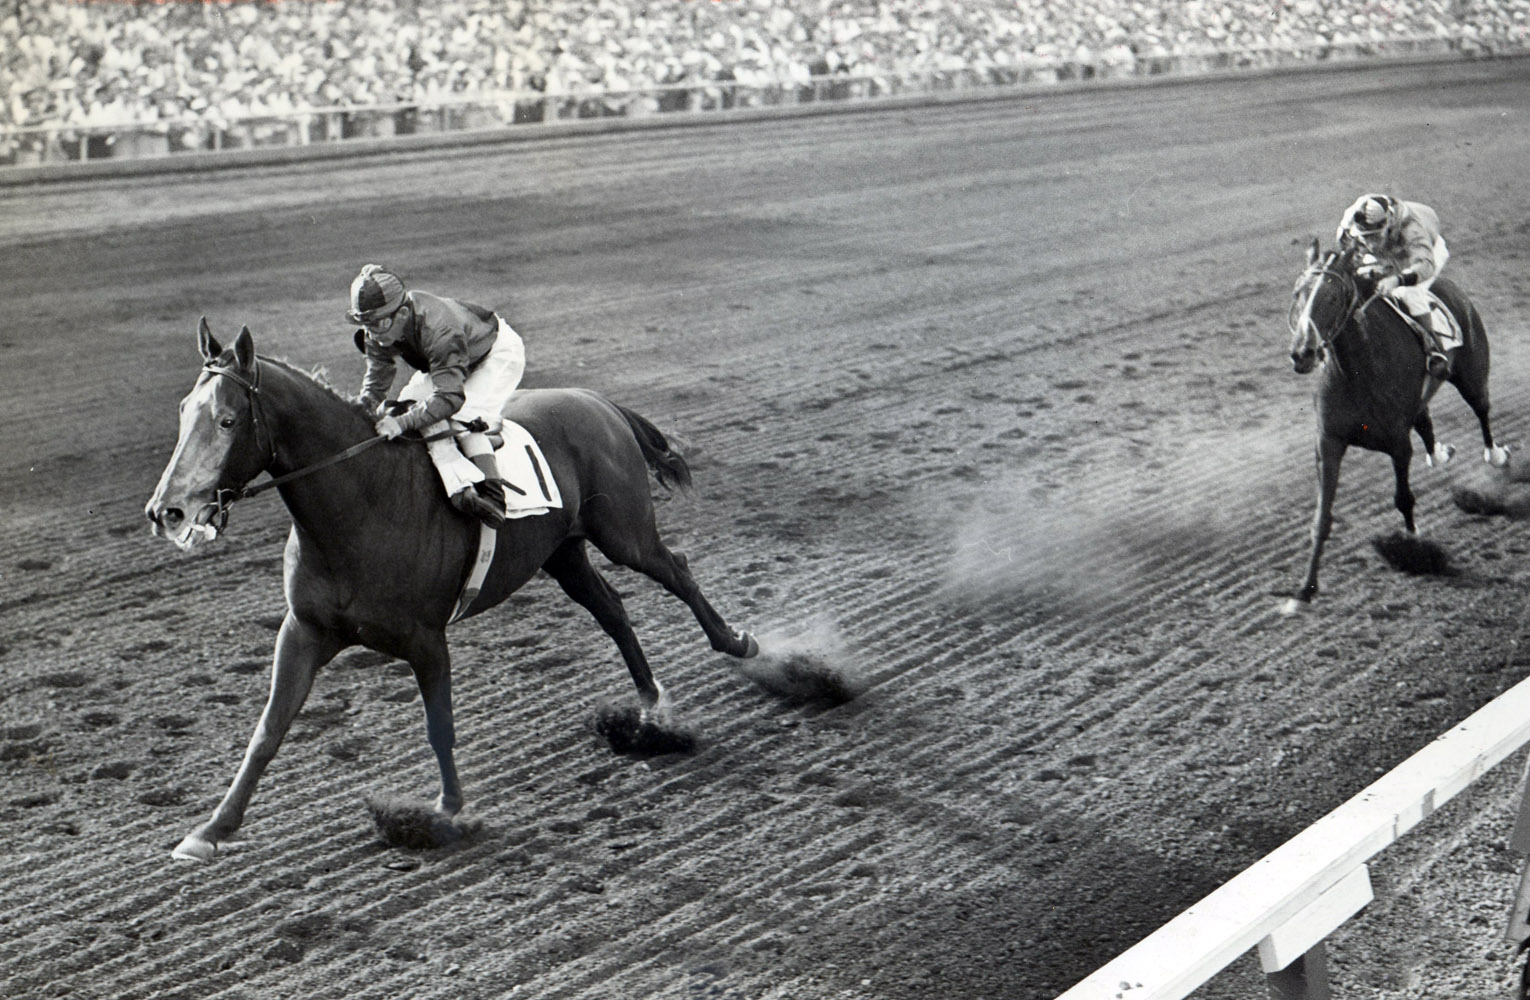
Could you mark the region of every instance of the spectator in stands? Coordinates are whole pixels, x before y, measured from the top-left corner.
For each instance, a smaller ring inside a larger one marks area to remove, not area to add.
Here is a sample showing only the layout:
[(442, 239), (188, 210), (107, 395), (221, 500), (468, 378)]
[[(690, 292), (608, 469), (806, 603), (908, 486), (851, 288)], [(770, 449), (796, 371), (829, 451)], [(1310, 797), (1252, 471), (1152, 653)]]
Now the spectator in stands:
[[(277, 133), (233, 124), (240, 116), (369, 104), (416, 103), (440, 121), (443, 107), (471, 98), (496, 107), (498, 120), (523, 120), (543, 113), (535, 91), (557, 96), (603, 88), (613, 96), (584, 103), (585, 113), (635, 113), (719, 103), (736, 91), (763, 95), (776, 85), (801, 94), (812, 75), (870, 79), (867, 93), (888, 91), (909, 76), (987, 84), (1160, 73), (1226, 65), (1266, 64), (1293, 49), (1320, 59), (1330, 47), (1390, 52), (1419, 39), (1480, 50), (1530, 46), (1530, 0), (1395, 0), (1383, 7), (1355, 0), (1093, 0), (1086, 4), (1015, 5), (1011, 0), (925, 0), (916, 6), (889, 0), (651, 0), (639, 8), (621, 0), (349, 0), (342, 3), (25, 3), (0, 16), (0, 126), (70, 126), (107, 130), (128, 114), (165, 123), (173, 145), (200, 147), (225, 131), (231, 143), (261, 142)], [(387, 115), (351, 115), (349, 132), (386, 135)], [(13, 157), (46, 141), (13, 133), (7, 141)], [(635, 100), (614, 94), (672, 84), (684, 89)], [(454, 111), (460, 125), (484, 120)], [(316, 136), (332, 116), (311, 123)]]

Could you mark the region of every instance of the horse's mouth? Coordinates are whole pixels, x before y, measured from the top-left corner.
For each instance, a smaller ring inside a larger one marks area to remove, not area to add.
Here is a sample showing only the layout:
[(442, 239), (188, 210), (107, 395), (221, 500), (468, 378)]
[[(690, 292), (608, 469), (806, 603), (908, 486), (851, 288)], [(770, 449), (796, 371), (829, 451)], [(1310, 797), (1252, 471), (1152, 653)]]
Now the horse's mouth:
[(212, 522), (220, 513), (218, 505), (214, 503), (202, 505), (193, 519), (183, 521), (173, 527), (164, 523), (164, 519), (154, 519), (150, 528), (154, 535), (167, 537), (176, 547), (183, 551), (189, 551), (201, 542), (214, 540), (219, 535), (219, 527)]

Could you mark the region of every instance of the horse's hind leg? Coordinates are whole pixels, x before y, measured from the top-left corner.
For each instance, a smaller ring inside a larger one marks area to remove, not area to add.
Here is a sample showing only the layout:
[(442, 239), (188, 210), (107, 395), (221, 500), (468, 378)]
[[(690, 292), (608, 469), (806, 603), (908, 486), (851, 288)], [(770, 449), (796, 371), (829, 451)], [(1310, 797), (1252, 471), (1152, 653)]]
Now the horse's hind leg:
[(594, 537), (597, 546), (612, 561), (648, 575), (689, 607), (715, 650), (740, 658), (754, 657), (759, 651), (757, 640), (748, 632), (732, 629), (707, 600), (689, 570), (686, 558), (668, 548), (658, 535), (657, 528), (651, 524), (646, 529), (615, 540)]
[(1427, 409), (1421, 411), (1414, 421), (1413, 428), (1424, 445), (1426, 462), (1429, 466), (1442, 465), (1448, 462), (1454, 453), (1454, 446), (1438, 444), (1435, 437), (1432, 419)]
[(650, 708), (660, 706), (664, 698), (664, 692), (653, 676), (650, 666), (633, 630), (619, 594), (589, 561), (583, 538), (566, 539), (541, 567), (556, 580), (568, 596), (588, 610), (617, 645), (645, 705)]
[(1508, 450), (1495, 444), (1491, 426), (1490, 414), (1491, 408), (1486, 372), (1481, 370), (1482, 366), (1463, 366), (1452, 379), (1462, 397), (1478, 419), (1484, 447), (1483, 460), (1494, 466), (1501, 467), (1507, 463), (1509, 455)]

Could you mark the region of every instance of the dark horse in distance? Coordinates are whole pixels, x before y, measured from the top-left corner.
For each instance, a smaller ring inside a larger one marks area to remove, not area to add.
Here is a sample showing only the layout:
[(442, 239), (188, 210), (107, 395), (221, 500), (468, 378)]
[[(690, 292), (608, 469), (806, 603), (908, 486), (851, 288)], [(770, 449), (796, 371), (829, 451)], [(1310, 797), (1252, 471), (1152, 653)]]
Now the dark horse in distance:
[[(1305, 579), (1285, 608), (1291, 613), (1318, 593), (1318, 565), (1330, 529), (1341, 461), (1351, 444), (1391, 456), (1396, 482), (1394, 500), (1409, 536), (1416, 535), (1413, 495), (1409, 483), (1413, 431), (1422, 439), (1430, 465), (1448, 460), (1452, 450), (1436, 442), (1428, 405), (1441, 382), (1426, 375), (1426, 352), (1418, 333), (1356, 273), (1354, 248), (1323, 252), (1315, 239), (1308, 251), (1308, 266), (1296, 282), (1289, 319), (1292, 339), (1290, 353), (1295, 372), (1303, 374), (1322, 364), (1316, 391), (1318, 502), (1311, 530), (1311, 550)], [(1489, 416), (1489, 343), (1480, 317), (1463, 292), (1442, 278), (1431, 287), (1459, 323), (1464, 337), (1448, 381), (1454, 385), (1480, 422), (1485, 461), (1498, 467), (1508, 462), (1508, 452), (1494, 443)]]
[[(237, 774), (209, 821), (185, 836), (174, 856), (205, 861), (239, 828), (255, 787), (309, 693), (318, 669), (347, 647), (360, 645), (409, 662), (423, 697), (428, 738), (441, 770), (438, 813), (451, 817), (464, 802), (453, 757), (454, 735), (446, 628), (477, 548), (480, 524), (450, 507), (424, 448), (401, 441), (354, 448), (374, 438), (371, 415), (304, 372), (257, 355), (247, 327), (227, 351), (213, 338), (204, 318), (197, 334), (205, 367), (181, 405), (177, 446), (145, 511), (155, 530), (185, 550), (219, 532), (230, 504), (263, 469), (283, 481), (277, 486), (293, 520), (284, 559), (284, 588), (288, 609), (276, 640), (270, 695)], [(646, 573), (690, 607), (714, 649), (741, 658), (759, 652), (755, 638), (728, 626), (701, 593), (683, 558), (666, 547), (659, 537), (648, 481), (650, 469), (661, 483), (686, 485), (690, 469), (649, 421), (587, 390), (519, 391), (507, 408), (507, 416), (525, 426), (541, 446), (562, 495), (563, 507), (541, 515), (507, 520), (499, 530), (495, 557), (469, 615), (491, 608), (545, 569), (617, 643), (644, 705), (662, 710), (667, 703), (632, 630), (619, 595), (588, 560), (587, 540), (613, 562)]]

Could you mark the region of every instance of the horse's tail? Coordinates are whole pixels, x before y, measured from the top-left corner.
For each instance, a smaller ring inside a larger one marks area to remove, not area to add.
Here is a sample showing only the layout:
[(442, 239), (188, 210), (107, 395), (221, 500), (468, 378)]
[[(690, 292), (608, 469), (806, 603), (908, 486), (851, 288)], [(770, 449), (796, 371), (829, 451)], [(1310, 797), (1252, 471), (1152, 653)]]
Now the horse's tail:
[(691, 471), (683, 456), (671, 446), (664, 434), (648, 420), (628, 408), (612, 403), (626, 420), (642, 452), (644, 459), (660, 484), (668, 488), (691, 486), (692, 480)]

